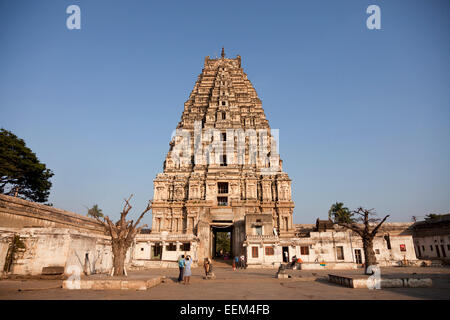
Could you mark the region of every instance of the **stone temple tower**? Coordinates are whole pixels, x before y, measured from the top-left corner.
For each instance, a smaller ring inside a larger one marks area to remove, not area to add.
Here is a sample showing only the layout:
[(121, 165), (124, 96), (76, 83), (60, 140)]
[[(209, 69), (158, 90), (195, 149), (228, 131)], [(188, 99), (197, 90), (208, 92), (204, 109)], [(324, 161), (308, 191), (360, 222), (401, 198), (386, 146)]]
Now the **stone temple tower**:
[(154, 182), (152, 235), (163, 235), (166, 239), (186, 238), (195, 239), (198, 260), (213, 256), (215, 252), (215, 234), (219, 231), (227, 231), (231, 233), (231, 248), (233, 256), (244, 253), (249, 240), (280, 239), (294, 237), (294, 230), (292, 218), (294, 204), (291, 198), (291, 180), (283, 171), (277, 148), (276, 134), (270, 127), (258, 95), (242, 68), (240, 55), (233, 59), (226, 58), (223, 48), (221, 57), (216, 59), (205, 58), (204, 67), (196, 82), (188, 100), (184, 104), (184, 109), (176, 131), (170, 143), (170, 149), (165, 159), (163, 172), (158, 174)]

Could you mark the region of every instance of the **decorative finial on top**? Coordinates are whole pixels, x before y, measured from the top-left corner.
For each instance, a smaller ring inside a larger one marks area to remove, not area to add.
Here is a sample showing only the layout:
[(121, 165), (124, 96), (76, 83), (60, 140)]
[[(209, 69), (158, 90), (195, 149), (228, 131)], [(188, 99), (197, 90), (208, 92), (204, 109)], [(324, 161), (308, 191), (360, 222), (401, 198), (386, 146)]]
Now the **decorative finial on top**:
[(224, 47), (222, 47), (221, 57), (224, 58), (225, 56), (225, 54)]

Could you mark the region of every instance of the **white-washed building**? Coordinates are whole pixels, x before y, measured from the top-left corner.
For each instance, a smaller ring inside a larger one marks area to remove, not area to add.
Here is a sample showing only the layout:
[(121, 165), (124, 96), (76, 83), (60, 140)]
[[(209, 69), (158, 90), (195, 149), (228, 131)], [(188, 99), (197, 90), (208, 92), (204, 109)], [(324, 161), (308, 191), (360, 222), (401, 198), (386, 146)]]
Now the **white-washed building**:
[(446, 214), (435, 218), (417, 222), (413, 226), (414, 233), (413, 234), (415, 247), (417, 255), (420, 259), (424, 259), (448, 261), (450, 260), (450, 214)]
[[(320, 229), (319, 222), (315, 225), (307, 224), (295, 225), (297, 231), (295, 237), (284, 239), (269, 233), (257, 236), (254, 231), (249, 230), (246, 243), (247, 251), (247, 259), (249, 267), (278, 267), (282, 261), (286, 262), (291, 261), (294, 256), (302, 260), (302, 269), (352, 269), (362, 265), (365, 261), (362, 241), (359, 235), (351, 231), (329, 223), (327, 228)], [(411, 227), (413, 223), (384, 223), (373, 242), (377, 261), (380, 266), (417, 265), (419, 262), (415, 253)]]

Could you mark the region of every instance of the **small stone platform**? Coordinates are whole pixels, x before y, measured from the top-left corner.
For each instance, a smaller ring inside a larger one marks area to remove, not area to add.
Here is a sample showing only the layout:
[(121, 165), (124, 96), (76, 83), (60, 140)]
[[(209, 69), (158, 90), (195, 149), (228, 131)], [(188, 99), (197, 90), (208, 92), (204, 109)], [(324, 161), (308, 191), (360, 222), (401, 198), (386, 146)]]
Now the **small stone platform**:
[[(428, 278), (418, 278), (411, 276), (404, 276), (406, 277), (396, 278), (385, 277), (378, 279), (380, 288), (399, 288), (403, 287), (408, 288), (417, 288), (432, 287), (432, 279)], [(375, 288), (377, 280), (369, 275), (348, 275), (328, 274), (328, 278), (329, 282), (337, 284), (343, 286), (351, 288)]]
[(88, 280), (90, 279), (72, 280), (67, 280), (63, 281), (62, 288), (64, 289), (75, 290), (79, 289), (83, 290), (146, 290), (152, 287), (159, 285), (162, 281), (164, 277), (158, 276), (145, 280), (139, 279), (96, 279)]

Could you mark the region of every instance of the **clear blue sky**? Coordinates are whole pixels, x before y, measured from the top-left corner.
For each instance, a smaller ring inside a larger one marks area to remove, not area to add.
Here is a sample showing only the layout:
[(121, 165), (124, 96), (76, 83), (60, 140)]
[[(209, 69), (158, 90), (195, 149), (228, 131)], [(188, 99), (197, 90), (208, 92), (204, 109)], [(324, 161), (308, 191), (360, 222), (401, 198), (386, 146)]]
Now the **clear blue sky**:
[[(0, 126), (17, 134), (55, 174), (49, 201), (57, 207), (85, 214), (85, 207), (97, 203), (110, 216), (117, 218), (125, 197), (135, 193), (133, 216), (152, 198), (154, 177), (162, 168), (172, 131), (177, 125), (185, 102), (203, 66), (204, 57), (219, 55), (223, 44), (229, 57), (241, 54), (244, 69), (257, 90), (272, 128), (280, 128), (280, 151), (285, 169), (293, 181), (294, 223), (313, 223), (317, 217), (325, 218), (332, 202), (341, 201), (351, 208), (362, 206), (376, 209), (379, 214), (391, 213), (391, 221), (410, 221), (412, 215), (450, 212), (450, 2), (433, 0), (249, 1), (80, 1), (73, 0), (34, 1), (1, 0), (0, 5)], [(82, 30), (67, 30), (65, 10), (71, 3), (81, 6)], [(373, 3), (381, 6), (381, 30), (368, 30), (366, 8)], [(150, 213), (144, 222), (151, 223)]]

